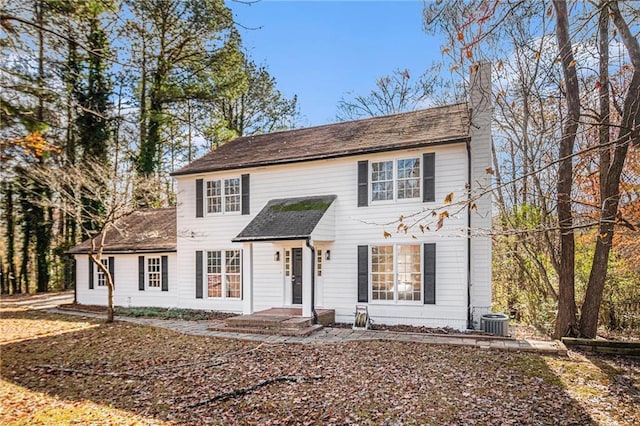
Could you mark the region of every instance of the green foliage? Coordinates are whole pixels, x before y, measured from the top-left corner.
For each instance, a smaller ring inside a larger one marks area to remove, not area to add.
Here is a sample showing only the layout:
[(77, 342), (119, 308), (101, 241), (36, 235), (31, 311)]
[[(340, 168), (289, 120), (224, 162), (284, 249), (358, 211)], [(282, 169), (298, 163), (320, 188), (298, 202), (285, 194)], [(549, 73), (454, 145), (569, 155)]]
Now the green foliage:
[[(545, 289), (539, 266), (532, 256), (525, 256), (517, 250), (516, 236), (501, 236), (494, 239), (493, 250), (493, 310), (507, 312), (517, 322), (534, 326), (540, 331), (548, 335), (552, 335), (557, 309), (557, 303)], [(640, 328), (640, 311), (634, 302), (640, 302), (640, 273), (632, 268), (627, 259), (619, 258), (612, 251), (603, 296), (603, 304), (600, 314), (600, 324), (610, 329)], [(579, 305), (584, 298), (589, 277), (595, 244), (592, 232), (584, 232), (576, 240), (576, 299)], [(526, 228), (532, 226), (531, 231), (537, 229), (535, 223), (539, 218), (537, 209), (526, 206), (517, 209), (513, 221)], [(535, 253), (552, 282), (553, 287), (557, 290), (557, 278), (548, 255), (541, 252)], [(537, 233), (533, 232), (527, 237), (533, 239)]]
[(230, 53), (225, 47), (234, 40), (232, 34), (233, 19), (230, 11), (221, 0), (144, 0), (125, 2), (134, 18), (129, 23), (132, 30), (128, 33), (135, 47), (131, 54), (141, 65), (142, 71), (139, 75), (140, 87), (149, 87), (140, 96), (140, 102), (144, 107), (142, 112), (140, 145), (137, 157), (137, 172), (146, 177), (160, 172), (159, 154), (163, 146), (163, 131), (168, 121), (171, 107), (195, 99), (213, 99), (216, 85), (208, 80), (210, 71), (227, 62), (223, 59)]
[(329, 202), (318, 200), (305, 200), (294, 203), (288, 204), (275, 204), (270, 207), (271, 210), (280, 212), (299, 211), (322, 210), (327, 209), (330, 204)]
[(144, 317), (164, 319), (176, 319), (192, 321), (220, 319), (228, 318), (236, 315), (219, 312), (188, 309), (182, 309), (150, 307), (116, 307), (115, 310), (116, 315), (120, 315), (134, 317)]

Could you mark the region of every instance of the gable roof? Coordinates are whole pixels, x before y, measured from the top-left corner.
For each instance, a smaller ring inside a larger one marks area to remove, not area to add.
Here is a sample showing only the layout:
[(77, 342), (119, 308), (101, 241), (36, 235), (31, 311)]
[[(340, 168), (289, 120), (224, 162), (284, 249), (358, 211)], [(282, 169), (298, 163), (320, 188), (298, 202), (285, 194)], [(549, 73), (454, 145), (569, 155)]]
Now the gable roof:
[(246, 227), (232, 240), (233, 242), (285, 240), (309, 238), (316, 226), (335, 199), (337, 195), (327, 195), (323, 196), (315, 196), (270, 200), (266, 205)]
[(177, 176), (208, 172), (306, 161), (418, 147), (448, 143), (461, 142), (469, 138), (469, 110), (466, 102), (445, 106), (392, 115), (259, 135), (239, 137), (206, 154), (173, 173), (172, 176)]
[[(176, 251), (177, 242), (176, 223), (176, 207), (157, 209), (143, 209), (137, 211), (117, 222), (116, 227), (108, 230), (105, 240), (104, 253), (160, 252)], [(67, 254), (79, 254), (88, 253), (91, 245), (90, 240), (88, 239), (68, 250)]]

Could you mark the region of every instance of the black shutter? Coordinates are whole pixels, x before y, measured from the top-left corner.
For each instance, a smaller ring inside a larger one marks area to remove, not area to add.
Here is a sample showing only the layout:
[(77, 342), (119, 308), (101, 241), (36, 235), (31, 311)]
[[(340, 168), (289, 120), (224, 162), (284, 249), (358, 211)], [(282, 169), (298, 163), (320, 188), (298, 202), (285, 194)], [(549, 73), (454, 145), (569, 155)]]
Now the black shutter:
[(94, 289), (94, 265), (92, 260), (90, 256), (89, 257), (89, 268), (88, 285), (89, 289)]
[(358, 161), (358, 195), (357, 206), (359, 207), (368, 206), (368, 161), (364, 160), (365, 161)]
[(368, 246), (364, 245), (359, 245), (358, 248), (358, 302), (368, 302)]
[(197, 179), (196, 182), (196, 217), (203, 217), (204, 205), (203, 179)]
[(203, 251), (196, 251), (196, 276), (195, 274), (196, 280), (196, 299), (203, 299)]
[(164, 255), (166, 256), (161, 256), (161, 290), (164, 291), (168, 291), (168, 256)]
[(144, 292), (145, 288), (145, 257), (143, 256), (139, 256), (138, 259), (139, 268), (138, 272), (138, 276), (139, 290)]
[(250, 174), (241, 174), (241, 214), (246, 215), (250, 214)]
[(435, 201), (435, 153), (424, 153), (423, 156), (423, 202), (431, 202)]
[(113, 285), (115, 286), (115, 267), (114, 262), (115, 264), (115, 259), (113, 256), (109, 256), (111, 257), (108, 257), (108, 267), (109, 273), (111, 277)]
[(424, 304), (435, 304), (436, 302), (435, 298), (436, 284), (436, 243), (430, 243), (428, 244), (424, 244), (424, 251), (423, 255), (424, 259), (423, 263), (424, 273)]

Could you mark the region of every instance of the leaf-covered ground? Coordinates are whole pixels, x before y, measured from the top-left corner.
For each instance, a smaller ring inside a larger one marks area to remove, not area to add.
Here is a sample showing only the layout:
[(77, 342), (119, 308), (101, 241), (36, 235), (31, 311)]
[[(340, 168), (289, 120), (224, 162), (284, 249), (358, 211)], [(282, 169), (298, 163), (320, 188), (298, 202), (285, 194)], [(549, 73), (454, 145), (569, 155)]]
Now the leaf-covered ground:
[(0, 345), (2, 361), (0, 388), (0, 424), (311, 424), (624, 424), (640, 424), (640, 361), (631, 359), (586, 356), (572, 353), (570, 358), (544, 357), (537, 355), (399, 342), (357, 342), (342, 344), (304, 345), (287, 344), (275, 345), (193, 336), (121, 322), (107, 325), (98, 321), (32, 311), (0, 311)]

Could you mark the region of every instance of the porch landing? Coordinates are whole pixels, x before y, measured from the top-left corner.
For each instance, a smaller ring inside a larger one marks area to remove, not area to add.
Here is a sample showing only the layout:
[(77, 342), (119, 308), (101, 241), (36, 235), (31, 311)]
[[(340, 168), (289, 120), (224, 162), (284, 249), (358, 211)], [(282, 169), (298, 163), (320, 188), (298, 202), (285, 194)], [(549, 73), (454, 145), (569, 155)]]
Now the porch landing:
[(335, 311), (328, 309), (316, 309), (319, 324), (313, 324), (312, 317), (302, 317), (302, 308), (271, 308), (266, 310), (256, 312), (252, 314), (233, 317), (226, 319), (224, 323), (211, 326), (208, 330), (242, 333), (274, 335), (295, 336), (307, 336), (318, 330), (319, 330), (335, 321)]

